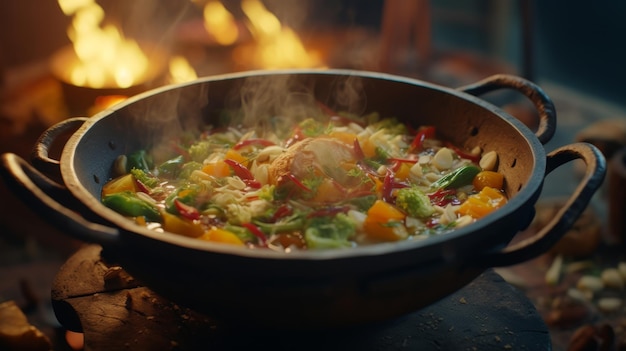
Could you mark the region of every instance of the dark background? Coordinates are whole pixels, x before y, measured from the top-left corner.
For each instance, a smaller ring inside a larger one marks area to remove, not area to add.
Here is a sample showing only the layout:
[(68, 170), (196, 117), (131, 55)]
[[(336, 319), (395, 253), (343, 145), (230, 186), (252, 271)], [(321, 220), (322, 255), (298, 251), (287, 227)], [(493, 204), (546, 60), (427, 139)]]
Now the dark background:
[[(606, 0), (602, 1), (567, 0), (543, 1), (535, 0), (530, 2), (533, 13), (532, 33), (533, 37), (534, 79), (540, 81), (550, 80), (625, 107), (626, 49), (623, 38), (626, 33), (626, 2)], [(498, 56), (519, 66), (521, 57), (520, 12), (521, 0), (437, 0), (430, 2), (433, 9), (433, 37), (437, 47), (470, 48)], [(21, 0), (17, 1), (1, 1), (0, 6), (0, 69), (17, 66), (41, 59), (68, 42), (65, 33), (69, 21), (59, 10), (56, 1)], [(328, 24), (346, 26), (364, 26), (379, 28), (383, 0), (352, 0), (290, 1), (287, 7), (284, 1), (267, 0), (268, 7), (300, 9), (299, 15), (275, 11), (295, 26), (313, 28)], [(133, 1), (132, 11), (143, 5), (151, 18), (165, 19), (165, 12), (174, 13), (183, 6), (188, 6), (188, 2), (181, 0), (158, 1), (159, 6), (144, 6), (155, 1)], [(494, 47), (493, 40), (494, 35), (501, 36), (499, 47)], [(141, 26), (140, 17), (134, 15), (137, 19), (135, 25)], [(100, 0), (104, 4), (116, 2), (113, 0)], [(170, 25), (174, 19), (169, 19), (165, 26)], [(224, 3), (236, 3), (236, 1), (228, 0)]]

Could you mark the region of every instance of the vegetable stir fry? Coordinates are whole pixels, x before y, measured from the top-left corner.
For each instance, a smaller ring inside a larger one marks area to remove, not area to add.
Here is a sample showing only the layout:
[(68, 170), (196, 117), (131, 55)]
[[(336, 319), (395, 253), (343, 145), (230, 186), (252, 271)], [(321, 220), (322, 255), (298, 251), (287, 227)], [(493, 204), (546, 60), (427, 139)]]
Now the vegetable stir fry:
[(156, 157), (154, 150), (141, 150), (118, 157), (114, 167), (118, 174), (102, 188), (102, 203), (108, 207), (152, 229), (209, 241), (258, 249), (264, 248), (281, 251), (341, 248), (404, 240), (416, 240), (445, 233), (469, 224), (491, 213), (508, 202), (503, 190), (504, 178), (497, 170), (497, 153), (477, 149), (465, 151), (437, 137), (437, 130), (432, 126), (423, 126), (415, 130), (393, 118), (380, 118), (377, 113), (359, 116), (332, 112), (322, 118), (311, 118), (298, 121), (281, 133), (237, 128), (210, 128), (200, 135), (178, 140), (169, 147), (166, 157)]

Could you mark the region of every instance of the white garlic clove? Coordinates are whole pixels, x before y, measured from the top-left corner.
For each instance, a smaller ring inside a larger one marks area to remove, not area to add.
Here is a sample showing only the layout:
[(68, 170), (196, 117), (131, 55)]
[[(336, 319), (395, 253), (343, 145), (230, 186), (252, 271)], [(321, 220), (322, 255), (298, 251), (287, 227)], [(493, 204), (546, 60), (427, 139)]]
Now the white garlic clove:
[(450, 169), (452, 167), (454, 160), (454, 155), (450, 149), (444, 147), (438, 150), (436, 154), (434, 155), (431, 163), (438, 169), (442, 171)]
[(498, 155), (495, 151), (492, 151), (485, 153), (481, 158), (479, 162), (479, 166), (484, 170), (489, 171), (493, 171), (496, 169), (498, 161)]

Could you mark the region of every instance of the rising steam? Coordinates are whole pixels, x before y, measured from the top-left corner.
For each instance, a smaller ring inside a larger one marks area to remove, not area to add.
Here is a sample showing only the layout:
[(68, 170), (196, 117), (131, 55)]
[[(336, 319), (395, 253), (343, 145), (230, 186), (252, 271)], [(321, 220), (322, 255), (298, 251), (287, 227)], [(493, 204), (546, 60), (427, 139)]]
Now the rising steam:
[(234, 91), (230, 101), (240, 112), (239, 118), (233, 119), (231, 126), (240, 127), (255, 128), (259, 134), (273, 133), (289, 132), (291, 127), (303, 120), (308, 118), (321, 119), (328, 117), (320, 106), (322, 104), (338, 112), (362, 113), (365, 109), (366, 100), (363, 95), (361, 78), (348, 75), (342, 76), (319, 74), (308, 75), (304, 74), (271, 74), (247, 77), (239, 89)]

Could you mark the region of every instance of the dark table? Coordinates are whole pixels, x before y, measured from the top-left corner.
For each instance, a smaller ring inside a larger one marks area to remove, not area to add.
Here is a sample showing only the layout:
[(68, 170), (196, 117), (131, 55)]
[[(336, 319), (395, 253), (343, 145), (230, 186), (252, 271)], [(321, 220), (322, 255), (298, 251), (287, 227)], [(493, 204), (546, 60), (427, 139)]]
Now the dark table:
[(264, 349), (285, 350), (394, 350), (398, 349), (441, 350), (552, 350), (550, 336), (547, 327), (533, 305), (523, 293), (506, 282), (492, 270), (488, 270), (462, 289), (423, 309), (390, 321), (341, 329), (305, 331), (299, 330), (276, 330), (258, 329), (253, 326), (227, 325), (162, 298), (127, 274), (121, 267), (107, 264), (100, 256), (101, 246), (90, 245), (79, 250), (65, 262), (57, 275), (52, 288), (53, 307), (60, 322), (67, 329), (84, 332), (85, 350), (134, 349), (201, 349), (234, 350)]

